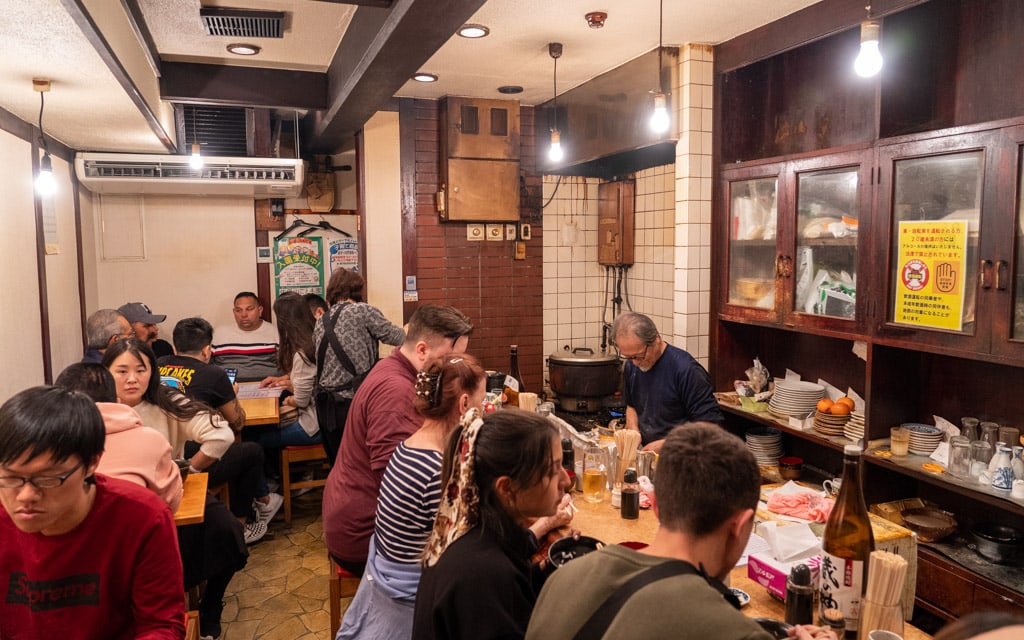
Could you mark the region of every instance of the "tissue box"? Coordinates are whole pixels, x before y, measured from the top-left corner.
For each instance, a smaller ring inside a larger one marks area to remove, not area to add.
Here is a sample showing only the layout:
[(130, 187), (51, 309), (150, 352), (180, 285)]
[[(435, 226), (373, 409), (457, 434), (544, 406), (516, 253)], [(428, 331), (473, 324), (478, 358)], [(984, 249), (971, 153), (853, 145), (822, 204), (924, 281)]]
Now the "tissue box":
[(784, 601), (786, 592), (786, 582), (792, 567), (798, 564), (806, 564), (810, 570), (813, 585), (817, 590), (820, 568), (820, 555), (815, 555), (807, 558), (783, 562), (774, 559), (769, 551), (761, 553), (754, 553), (749, 556), (747, 566), (749, 578), (765, 587), (770, 594)]

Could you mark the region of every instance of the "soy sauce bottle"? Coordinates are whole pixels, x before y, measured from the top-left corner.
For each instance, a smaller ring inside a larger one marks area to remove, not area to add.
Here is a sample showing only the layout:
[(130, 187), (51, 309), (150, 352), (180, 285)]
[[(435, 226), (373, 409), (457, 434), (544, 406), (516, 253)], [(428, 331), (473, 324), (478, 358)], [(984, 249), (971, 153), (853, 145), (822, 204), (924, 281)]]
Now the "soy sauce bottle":
[(631, 467), (626, 469), (623, 475), (623, 482), (621, 492), (620, 514), (623, 519), (637, 519), (639, 516), (639, 494), (640, 494), (636, 469)]

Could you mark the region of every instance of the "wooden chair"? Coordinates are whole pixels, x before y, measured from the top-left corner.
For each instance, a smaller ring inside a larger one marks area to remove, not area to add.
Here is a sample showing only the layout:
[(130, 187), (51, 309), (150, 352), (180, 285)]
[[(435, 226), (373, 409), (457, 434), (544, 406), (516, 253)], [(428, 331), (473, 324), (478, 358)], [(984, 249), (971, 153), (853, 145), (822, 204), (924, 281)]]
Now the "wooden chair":
[(200, 635), (198, 612), (194, 610), (190, 610), (186, 612), (185, 623), (185, 635), (184, 640), (199, 640)]
[(209, 493), (218, 499), (230, 510), (230, 490), (228, 482), (209, 489)]
[(322, 460), (325, 465), (327, 461), (327, 455), (323, 446), (318, 444), (303, 446), (287, 446), (282, 449), (281, 456), (281, 473), (285, 523), (290, 526), (292, 518), (292, 512), (291, 493), (293, 489), (322, 487), (327, 483), (325, 478), (293, 481), (291, 475), (291, 464), (295, 463)]
[(330, 610), (331, 638), (335, 635), (340, 627), (342, 619), (341, 604), (341, 599), (354, 597), (361, 579), (342, 568), (329, 556), (330, 566), (330, 578), (329, 582), (330, 594), (329, 598)]

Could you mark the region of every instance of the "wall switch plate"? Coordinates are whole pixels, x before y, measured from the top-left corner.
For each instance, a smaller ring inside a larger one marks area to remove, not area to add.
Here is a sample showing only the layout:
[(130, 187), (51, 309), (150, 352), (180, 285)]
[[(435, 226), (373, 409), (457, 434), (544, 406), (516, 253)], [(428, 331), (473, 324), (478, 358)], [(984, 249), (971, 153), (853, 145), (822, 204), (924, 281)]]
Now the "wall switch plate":
[(513, 224), (505, 224), (505, 240), (517, 240), (517, 225)]
[(527, 223), (521, 223), (519, 226), (519, 238), (522, 240), (530, 240), (532, 236), (531, 235), (531, 225)]
[(472, 241), (483, 241), (485, 230), (483, 224), (467, 224), (467, 240)]
[(486, 239), (489, 241), (500, 241), (504, 239), (504, 226), (501, 224), (486, 224)]

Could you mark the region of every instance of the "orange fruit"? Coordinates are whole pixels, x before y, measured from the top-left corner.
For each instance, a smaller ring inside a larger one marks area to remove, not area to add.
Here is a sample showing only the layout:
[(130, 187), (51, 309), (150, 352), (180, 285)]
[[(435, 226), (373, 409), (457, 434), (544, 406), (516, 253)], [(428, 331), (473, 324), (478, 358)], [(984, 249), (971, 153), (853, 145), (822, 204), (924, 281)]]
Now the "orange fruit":
[(851, 411), (850, 407), (845, 403), (841, 402), (837, 402), (833, 404), (829, 412), (833, 415), (849, 415)]
[(844, 396), (835, 402), (845, 404), (852, 412), (855, 408), (855, 402), (851, 397)]
[(819, 412), (826, 413), (833, 407), (834, 403), (831, 399), (827, 398), (823, 398), (817, 402), (816, 408)]

